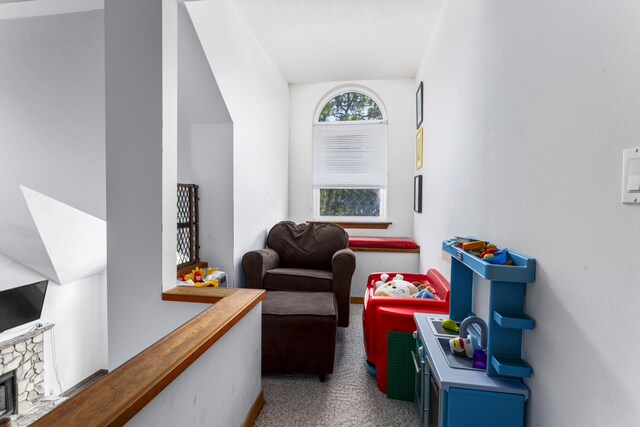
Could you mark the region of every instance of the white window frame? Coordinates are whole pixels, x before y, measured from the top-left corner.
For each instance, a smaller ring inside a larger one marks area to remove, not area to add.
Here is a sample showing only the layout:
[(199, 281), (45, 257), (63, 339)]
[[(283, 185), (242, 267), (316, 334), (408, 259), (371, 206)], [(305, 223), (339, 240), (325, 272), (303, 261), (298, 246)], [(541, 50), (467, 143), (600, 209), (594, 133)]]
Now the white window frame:
[[(325, 95), (321, 100), (314, 113), (312, 126), (347, 126), (355, 124), (383, 124), (388, 125), (386, 109), (380, 98), (369, 89), (361, 86), (353, 85), (346, 85), (334, 89)], [(347, 121), (321, 122), (319, 120), (320, 114), (325, 105), (332, 99), (338, 95), (347, 92), (359, 92), (371, 98), (379, 107), (384, 120), (366, 120), (354, 122)], [(388, 217), (387, 205), (388, 173), (387, 169), (387, 188), (377, 188), (379, 191), (380, 208), (378, 216), (324, 216), (320, 215), (320, 189), (336, 188), (357, 189), (356, 187), (336, 187), (312, 188), (313, 200), (313, 220), (325, 222), (342, 222), (367, 223), (386, 222)], [(389, 156), (389, 148), (387, 148), (387, 164)], [(387, 145), (388, 143), (388, 134), (387, 136)]]

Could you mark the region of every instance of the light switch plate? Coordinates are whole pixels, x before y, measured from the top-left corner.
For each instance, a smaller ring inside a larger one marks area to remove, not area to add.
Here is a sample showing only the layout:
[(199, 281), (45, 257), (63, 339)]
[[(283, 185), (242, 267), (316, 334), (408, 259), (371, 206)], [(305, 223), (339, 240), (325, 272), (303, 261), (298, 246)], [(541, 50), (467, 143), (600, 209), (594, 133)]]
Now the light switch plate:
[(626, 204), (640, 204), (640, 147), (637, 147), (623, 150), (622, 198), (622, 202)]

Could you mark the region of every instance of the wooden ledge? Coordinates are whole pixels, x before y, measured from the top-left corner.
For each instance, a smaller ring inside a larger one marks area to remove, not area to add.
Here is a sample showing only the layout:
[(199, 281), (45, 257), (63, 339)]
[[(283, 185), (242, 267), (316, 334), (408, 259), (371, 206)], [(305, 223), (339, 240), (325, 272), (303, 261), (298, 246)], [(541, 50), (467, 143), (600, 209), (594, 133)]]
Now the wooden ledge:
[(350, 247), (348, 248), (355, 252), (376, 252), (399, 253), (420, 253), (420, 247), (408, 249), (404, 248), (379, 248), (357, 247)]
[[(166, 291), (162, 294), (162, 299), (166, 301), (171, 301), (197, 303), (203, 303), (214, 304), (225, 298), (235, 294), (240, 289), (232, 288), (218, 288), (208, 287), (204, 288), (185, 286), (179, 286), (170, 290)], [(246, 291), (250, 289), (242, 289)]]
[(335, 224), (340, 226), (346, 229), (387, 229), (393, 223), (389, 222), (342, 222), (320, 221), (306, 221), (307, 223), (330, 224)]
[(43, 417), (34, 422), (31, 426), (122, 426), (135, 415), (218, 340), (264, 298), (265, 291), (250, 289), (181, 288), (177, 288), (164, 293), (163, 297), (175, 301), (215, 302), (216, 304), (143, 351), (98, 381), (92, 386), (68, 400)]

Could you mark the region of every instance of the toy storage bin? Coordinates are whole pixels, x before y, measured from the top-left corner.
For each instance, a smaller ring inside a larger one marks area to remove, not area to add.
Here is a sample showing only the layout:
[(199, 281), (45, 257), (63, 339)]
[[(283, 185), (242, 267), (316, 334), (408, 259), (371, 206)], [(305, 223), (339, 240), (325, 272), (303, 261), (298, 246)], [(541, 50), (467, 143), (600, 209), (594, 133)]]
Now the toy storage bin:
[[(362, 319), (363, 323), (364, 341), (368, 364), (376, 376), (378, 388), (385, 393), (387, 392), (388, 332), (398, 332), (413, 333), (416, 328), (413, 316), (417, 312), (437, 314), (449, 314), (449, 283), (436, 269), (429, 269), (426, 274), (404, 273), (389, 272), (385, 273), (380, 272), (371, 274), (368, 279), (367, 289), (365, 294), (364, 307)], [(375, 284), (382, 274), (388, 274), (390, 279), (401, 273), (406, 281), (427, 284), (435, 290), (435, 300), (425, 299), (390, 297), (375, 297)]]

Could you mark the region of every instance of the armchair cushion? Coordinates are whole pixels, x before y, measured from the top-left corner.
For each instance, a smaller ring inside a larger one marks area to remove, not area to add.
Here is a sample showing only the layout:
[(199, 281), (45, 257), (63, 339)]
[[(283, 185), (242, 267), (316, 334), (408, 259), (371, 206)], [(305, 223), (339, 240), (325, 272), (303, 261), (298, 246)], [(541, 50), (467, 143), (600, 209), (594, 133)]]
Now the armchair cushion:
[(263, 281), (263, 288), (271, 290), (279, 290), (319, 292), (332, 292), (332, 273), (329, 271), (287, 268), (278, 268), (267, 271)]
[(282, 221), (274, 226), (267, 235), (267, 246), (275, 250), (280, 258), (279, 268), (299, 268), (332, 271), (332, 257), (338, 251), (348, 247), (348, 235), (345, 230), (332, 224), (311, 223), (307, 224), (296, 224), (291, 221)]

